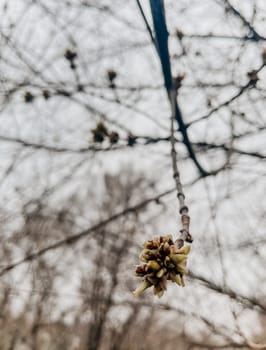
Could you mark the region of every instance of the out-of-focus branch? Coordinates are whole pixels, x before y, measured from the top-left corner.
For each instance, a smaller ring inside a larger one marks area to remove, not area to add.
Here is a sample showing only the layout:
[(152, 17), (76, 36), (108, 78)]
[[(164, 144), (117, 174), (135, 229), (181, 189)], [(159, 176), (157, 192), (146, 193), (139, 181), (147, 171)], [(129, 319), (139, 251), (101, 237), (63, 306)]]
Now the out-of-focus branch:
[(244, 25), (248, 28), (250, 32), (250, 36), (253, 40), (257, 41), (262, 40), (266, 40), (266, 38), (260, 35), (247, 19), (242, 15), (240, 11), (239, 11), (233, 6), (229, 0), (223, 0), (227, 10), (229, 11), (241, 20)]
[[(160, 142), (169, 142), (171, 136), (162, 137), (142, 136), (138, 136), (134, 135), (135, 142), (134, 145), (127, 145), (127, 139), (123, 140), (126, 143), (109, 146), (100, 146), (92, 145), (85, 147), (75, 148), (60, 147), (44, 144), (35, 143), (31, 142), (18, 138), (8, 137), (1, 135), (0, 137), (0, 141), (14, 143), (26, 148), (30, 148), (36, 150), (42, 150), (55, 153), (76, 153), (101, 152), (107, 152), (123, 150), (134, 147), (141, 146), (146, 146), (159, 143)], [(193, 142), (192, 144), (194, 148), (196, 153), (200, 153), (202, 150), (207, 151), (215, 149), (220, 149), (229, 152), (241, 155), (244, 155), (260, 159), (265, 159), (266, 157), (264, 154), (257, 152), (242, 150), (236, 147), (228, 146), (225, 144), (220, 144), (204, 142)], [(250, 132), (234, 136), (234, 139), (240, 139), (243, 137), (252, 135), (255, 132)], [(261, 127), (256, 130), (256, 133), (260, 131), (264, 131), (266, 127)], [(175, 143), (181, 142), (175, 138)], [(213, 172), (209, 175), (216, 174), (216, 172)]]
[[(214, 108), (205, 115), (186, 124), (186, 128), (190, 127), (191, 125), (209, 118), (211, 116), (216, 112), (220, 110), (220, 109), (229, 105), (238, 98), (245, 92), (249, 89), (255, 87), (254, 80), (252, 79), (250, 79), (245, 85), (240, 88), (238, 92), (229, 99), (228, 99), (224, 102), (223, 102), (216, 107)], [(252, 74), (257, 75), (265, 66), (265, 62), (263, 62), (260, 67), (252, 72)]]
[(200, 39), (204, 40), (209, 39), (217, 40), (222, 39), (230, 40), (245, 41), (265, 41), (266, 39), (266, 38), (262, 37), (261, 37), (254, 39), (254, 37), (248, 36), (240, 36), (232, 35), (206, 34), (187, 34), (182, 32), (183, 37), (189, 39)]
[(225, 295), (226, 295), (232, 299), (247, 305), (249, 306), (256, 307), (262, 312), (266, 312), (266, 305), (263, 304), (254, 298), (247, 297), (235, 292), (232, 290), (228, 288), (224, 288), (211, 281), (204, 277), (194, 273), (190, 272), (190, 276), (193, 280), (201, 282), (204, 285), (208, 288), (220, 294)]
[(65, 245), (71, 245), (75, 243), (81, 239), (86, 237), (96, 231), (114, 221), (122, 217), (131, 213), (137, 213), (141, 209), (142, 209), (151, 203), (155, 202), (174, 191), (174, 189), (170, 189), (157, 195), (147, 199), (139, 203), (134, 206), (127, 208), (112, 216), (106, 219), (101, 221), (98, 223), (79, 233), (71, 235), (65, 238), (43, 248), (35, 252), (29, 254), (20, 260), (17, 261), (6, 266), (0, 270), (0, 276), (2, 276), (9, 272), (15, 268), (29, 261), (35, 260), (46, 253), (50, 251), (55, 250)]

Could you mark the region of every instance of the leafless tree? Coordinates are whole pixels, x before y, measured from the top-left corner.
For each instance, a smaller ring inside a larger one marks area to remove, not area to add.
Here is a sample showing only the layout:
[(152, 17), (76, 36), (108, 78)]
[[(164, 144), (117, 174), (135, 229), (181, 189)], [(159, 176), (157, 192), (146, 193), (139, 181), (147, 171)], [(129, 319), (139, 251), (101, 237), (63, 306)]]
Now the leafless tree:
[[(1, 349), (109, 349), (173, 349), (177, 346), (188, 349), (264, 348), (266, 274), (265, 269), (265, 122), (266, 7), (263, 0), (248, 0), (244, 2), (229, 0), (151, 1), (65, 0), (3, 0), (1, 4), (0, 105), (1, 120), (0, 133), (0, 218), (1, 234), (0, 259)], [(185, 240), (194, 239), (188, 261), (189, 273), (185, 288), (169, 287), (166, 295), (157, 302), (148, 290), (143, 298), (135, 299), (131, 293), (136, 284), (133, 273), (143, 241), (168, 233)], [(184, 217), (189, 215), (191, 219), (190, 227), (181, 224), (179, 210)]]

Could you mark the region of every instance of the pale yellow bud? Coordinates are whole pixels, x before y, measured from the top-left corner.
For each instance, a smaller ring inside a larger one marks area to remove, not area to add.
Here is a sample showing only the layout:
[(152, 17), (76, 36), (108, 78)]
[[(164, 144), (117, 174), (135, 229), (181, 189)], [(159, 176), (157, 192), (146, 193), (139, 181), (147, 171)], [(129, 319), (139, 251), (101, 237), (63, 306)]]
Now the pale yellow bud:
[(147, 265), (149, 267), (147, 268), (154, 271), (158, 271), (160, 268), (160, 266), (157, 261), (153, 260), (150, 260)]
[(188, 245), (185, 246), (180, 249), (176, 249), (175, 252), (177, 254), (187, 254), (185, 255), (189, 254), (191, 247)]
[(171, 255), (170, 259), (171, 257), (171, 259), (176, 265), (187, 261), (187, 256), (184, 254), (174, 254), (172, 255)]
[(181, 278), (179, 274), (175, 275), (173, 278), (174, 282), (181, 286), (182, 286), (182, 282)]
[(140, 286), (133, 292), (133, 295), (137, 297), (141, 295), (145, 290), (151, 286), (151, 283), (146, 280), (144, 280)]
[(160, 278), (164, 275), (167, 270), (164, 268), (163, 268), (159, 270), (156, 275), (159, 279)]

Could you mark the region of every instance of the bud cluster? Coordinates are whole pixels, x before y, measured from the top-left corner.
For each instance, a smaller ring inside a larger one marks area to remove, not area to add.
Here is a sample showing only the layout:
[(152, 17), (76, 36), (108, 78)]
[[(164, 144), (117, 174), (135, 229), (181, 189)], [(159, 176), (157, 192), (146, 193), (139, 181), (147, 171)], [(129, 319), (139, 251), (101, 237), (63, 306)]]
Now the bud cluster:
[(115, 80), (117, 76), (117, 72), (111, 69), (107, 71), (107, 77), (109, 81), (109, 87), (113, 89), (115, 88)]
[(70, 67), (70, 68), (74, 70), (75, 68), (76, 70), (76, 66), (75, 62), (77, 58), (77, 52), (74, 52), (76, 51), (70, 49), (66, 49), (65, 53), (64, 54), (65, 59), (68, 61), (69, 61)]
[(153, 286), (154, 295), (161, 297), (167, 288), (167, 281), (169, 280), (181, 286), (184, 286), (184, 281), (183, 277), (187, 272), (187, 256), (190, 250), (190, 246), (188, 245), (178, 249), (174, 243), (172, 235), (155, 237), (154, 239), (146, 241), (143, 245), (144, 249), (140, 255), (140, 261), (145, 263), (137, 266), (135, 271), (135, 275), (142, 278), (142, 284), (132, 293), (136, 296), (138, 296), (148, 288)]
[(93, 142), (98, 143), (102, 143), (106, 138), (110, 138), (109, 139), (110, 144), (116, 144), (119, 140), (119, 135), (117, 132), (113, 131), (109, 131), (103, 122), (98, 122), (97, 127), (91, 130), (93, 137)]

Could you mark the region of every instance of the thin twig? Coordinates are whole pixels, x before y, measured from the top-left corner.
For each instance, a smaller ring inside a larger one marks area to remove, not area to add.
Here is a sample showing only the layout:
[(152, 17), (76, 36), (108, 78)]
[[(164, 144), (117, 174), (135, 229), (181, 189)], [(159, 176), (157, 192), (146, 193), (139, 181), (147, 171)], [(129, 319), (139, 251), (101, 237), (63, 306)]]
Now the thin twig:
[(139, 0), (136, 0), (137, 4), (143, 19), (150, 36), (151, 40), (154, 45), (157, 51), (157, 47), (155, 39), (153, 35), (152, 30), (149, 24), (144, 12), (141, 4)]
[(189, 232), (189, 228), (190, 218), (188, 214), (189, 209), (185, 203), (185, 197), (182, 184), (181, 182), (180, 175), (177, 164), (177, 158), (175, 146), (175, 123), (176, 107), (177, 89), (173, 87), (170, 92), (171, 106), (171, 133), (170, 137), (171, 147), (171, 155), (173, 172), (173, 176), (175, 181), (175, 185), (177, 193), (177, 197), (179, 202), (179, 211), (181, 215), (182, 227), (180, 231), (180, 236), (175, 243), (179, 246), (177, 247), (182, 247), (186, 241), (191, 243), (193, 240), (191, 235)]

